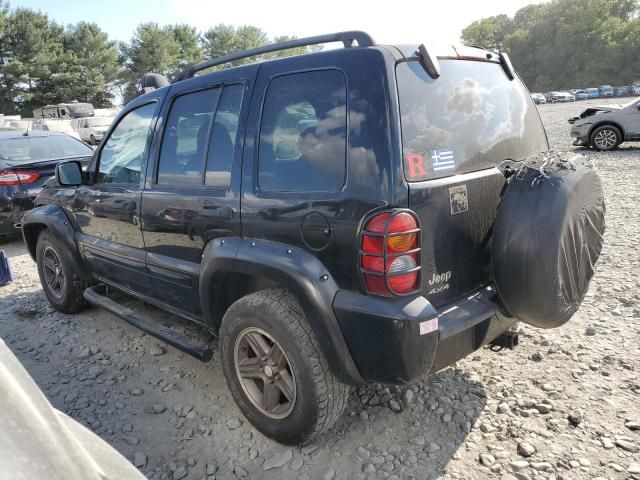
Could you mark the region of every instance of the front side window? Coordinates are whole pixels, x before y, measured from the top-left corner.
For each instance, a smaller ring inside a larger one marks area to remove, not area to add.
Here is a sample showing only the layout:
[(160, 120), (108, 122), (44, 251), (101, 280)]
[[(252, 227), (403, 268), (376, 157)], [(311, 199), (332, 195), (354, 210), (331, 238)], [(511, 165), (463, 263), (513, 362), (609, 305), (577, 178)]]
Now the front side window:
[(339, 190), (344, 184), (346, 169), (347, 96), (345, 79), (342, 73), (336, 70), (319, 71), (291, 74), (275, 78), (269, 85), (264, 103), (260, 129), (258, 172), (258, 184), (262, 191), (300, 192), (331, 192)]
[(179, 96), (174, 101), (169, 112), (161, 146), (157, 180), (157, 184), (186, 185), (202, 185), (203, 161), (211, 120), (220, 92), (220, 88), (213, 88)]
[(129, 183), (138, 184), (144, 156), (151, 131), (151, 124), (156, 106), (154, 102), (137, 108), (126, 114), (118, 124), (107, 140), (100, 154), (98, 170), (96, 179), (96, 183)]

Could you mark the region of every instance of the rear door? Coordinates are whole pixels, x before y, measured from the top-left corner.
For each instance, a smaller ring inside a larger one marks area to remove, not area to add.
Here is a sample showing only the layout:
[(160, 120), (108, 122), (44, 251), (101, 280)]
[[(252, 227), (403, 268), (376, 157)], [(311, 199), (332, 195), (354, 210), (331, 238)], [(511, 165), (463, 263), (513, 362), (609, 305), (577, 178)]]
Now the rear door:
[(162, 114), (163, 122), (157, 129), (163, 133), (154, 146), (153, 161), (149, 168), (142, 204), (142, 223), (148, 270), (152, 279), (154, 296), (157, 300), (195, 316), (200, 316), (198, 285), (201, 257), (204, 246), (209, 240), (222, 236), (241, 235), (240, 212), (240, 175), (246, 112), (257, 65), (228, 73), (222, 72), (213, 76), (204, 76), (172, 86)]
[(636, 140), (640, 139), (640, 100), (639, 100), (629, 107), (629, 122), (628, 133), (630, 138)]
[(396, 68), (400, 107), (405, 177), (409, 184), (409, 207), (417, 213), (422, 227), (423, 294), (437, 307), (490, 283), (492, 279), (489, 242), (505, 178), (498, 166), (519, 161), (530, 155), (548, 149), (546, 136), (536, 109), (527, 90), (518, 79), (510, 81), (501, 66), (496, 62), (453, 59), (441, 59), (442, 75), (434, 81), (415, 60), (399, 63)]

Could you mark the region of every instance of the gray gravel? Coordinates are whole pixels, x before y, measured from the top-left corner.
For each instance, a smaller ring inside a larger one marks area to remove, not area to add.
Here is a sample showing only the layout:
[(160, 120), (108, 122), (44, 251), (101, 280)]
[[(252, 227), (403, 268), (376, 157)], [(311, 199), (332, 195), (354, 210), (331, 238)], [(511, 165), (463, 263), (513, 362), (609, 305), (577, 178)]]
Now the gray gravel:
[[(588, 298), (572, 321), (562, 328), (548, 331), (521, 326), (521, 345), (516, 350), (494, 353), (485, 349), (417, 385), (401, 388), (374, 385), (355, 389), (347, 411), (332, 430), (312, 444), (301, 448), (285, 448), (266, 439), (243, 420), (228, 393), (217, 356), (205, 365), (158, 342), (95, 307), (73, 317), (57, 313), (48, 306), (38, 282), (35, 266), (19, 241), (5, 244), (17, 280), (0, 291), (0, 333), (56, 407), (83, 423), (124, 454), (151, 479), (228, 479), (237, 478), (284, 479), (444, 478), (477, 479), (640, 479), (640, 278), (640, 144), (629, 144), (612, 153), (585, 152), (600, 171), (607, 194), (607, 240)], [(591, 104), (605, 101), (540, 106), (540, 111), (554, 148), (571, 149), (567, 119)], [(129, 301), (146, 314), (205, 342), (208, 337), (202, 330), (151, 307)]]

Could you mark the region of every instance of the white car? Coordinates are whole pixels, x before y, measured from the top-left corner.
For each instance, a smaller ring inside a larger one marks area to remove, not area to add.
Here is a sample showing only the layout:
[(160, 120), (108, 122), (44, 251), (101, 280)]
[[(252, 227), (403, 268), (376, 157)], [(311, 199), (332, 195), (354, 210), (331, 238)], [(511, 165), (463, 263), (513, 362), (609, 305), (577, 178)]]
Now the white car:
[(103, 138), (105, 133), (113, 121), (114, 117), (88, 117), (76, 119), (77, 126), (76, 128), (81, 140), (93, 145), (97, 145)]
[(31, 125), (31, 130), (44, 131), (51, 131), (55, 132), (64, 133), (76, 139), (81, 140), (79, 135), (72, 127), (70, 120), (59, 119), (61, 120), (38, 120), (34, 121)]

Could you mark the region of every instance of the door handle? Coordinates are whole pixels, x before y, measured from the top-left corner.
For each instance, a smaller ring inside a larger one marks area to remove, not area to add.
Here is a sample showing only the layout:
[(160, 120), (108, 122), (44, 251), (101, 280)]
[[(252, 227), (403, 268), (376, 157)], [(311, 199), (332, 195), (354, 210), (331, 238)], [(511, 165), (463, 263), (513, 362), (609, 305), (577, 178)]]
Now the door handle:
[(206, 217), (211, 218), (230, 220), (233, 216), (233, 210), (229, 207), (204, 206), (201, 209), (201, 214)]

